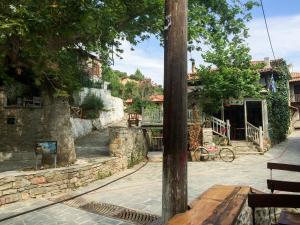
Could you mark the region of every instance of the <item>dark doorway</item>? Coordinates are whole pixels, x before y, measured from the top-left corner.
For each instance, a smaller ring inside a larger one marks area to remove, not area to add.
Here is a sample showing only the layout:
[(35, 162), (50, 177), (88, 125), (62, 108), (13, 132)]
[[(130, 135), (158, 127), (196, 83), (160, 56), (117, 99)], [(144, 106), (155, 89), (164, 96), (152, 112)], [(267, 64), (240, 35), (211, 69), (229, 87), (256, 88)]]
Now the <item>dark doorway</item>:
[(232, 105), (224, 108), (224, 112), (225, 120), (229, 120), (231, 125), (230, 135), (232, 140), (245, 140), (245, 125), (244, 110), (244, 106), (242, 105)]
[(253, 125), (258, 128), (258, 127), (263, 126), (262, 119), (262, 103), (259, 101), (248, 101), (246, 102), (247, 106), (247, 121)]

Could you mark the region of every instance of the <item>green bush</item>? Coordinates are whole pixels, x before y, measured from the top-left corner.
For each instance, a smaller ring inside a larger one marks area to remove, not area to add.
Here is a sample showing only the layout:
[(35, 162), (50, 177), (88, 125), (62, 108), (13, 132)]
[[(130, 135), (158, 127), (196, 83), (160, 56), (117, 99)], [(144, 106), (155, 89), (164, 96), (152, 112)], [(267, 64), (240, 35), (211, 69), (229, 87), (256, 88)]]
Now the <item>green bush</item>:
[(104, 105), (102, 99), (94, 94), (90, 93), (88, 93), (88, 94), (85, 98), (82, 104), (81, 103), (81, 108), (86, 111), (93, 110), (97, 111), (102, 110), (104, 109)]

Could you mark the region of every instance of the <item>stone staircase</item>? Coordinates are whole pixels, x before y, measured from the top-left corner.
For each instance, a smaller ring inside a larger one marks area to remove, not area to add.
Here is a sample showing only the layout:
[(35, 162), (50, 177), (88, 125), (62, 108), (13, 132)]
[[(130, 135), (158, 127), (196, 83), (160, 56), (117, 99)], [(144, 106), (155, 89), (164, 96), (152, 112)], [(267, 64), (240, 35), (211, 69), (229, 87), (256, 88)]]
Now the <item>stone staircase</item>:
[(300, 129), (300, 120), (297, 120), (294, 124), (294, 129)]
[(259, 147), (251, 142), (243, 140), (239, 141), (233, 140), (231, 140), (231, 143), (230, 143), (234, 150), (237, 155), (251, 155), (262, 154), (264, 153), (259, 150)]
[(148, 152), (147, 156), (150, 163), (151, 162), (162, 162), (163, 160), (163, 152), (161, 151), (150, 151), (152, 152)]

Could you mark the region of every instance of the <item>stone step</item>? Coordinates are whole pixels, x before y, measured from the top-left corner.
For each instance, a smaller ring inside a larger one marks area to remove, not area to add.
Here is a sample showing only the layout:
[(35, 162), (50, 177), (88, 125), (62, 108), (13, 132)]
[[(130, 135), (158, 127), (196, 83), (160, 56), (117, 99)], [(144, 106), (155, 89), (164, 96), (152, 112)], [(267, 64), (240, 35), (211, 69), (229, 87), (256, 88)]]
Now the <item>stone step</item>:
[(236, 155), (263, 155), (264, 153), (263, 152), (253, 151), (245, 152), (247, 151), (243, 152), (235, 152)]
[(147, 155), (149, 162), (162, 162), (163, 160), (163, 152), (159, 151), (154, 151), (156, 152), (148, 152), (148, 155)]
[(300, 129), (300, 120), (296, 121), (294, 124), (294, 128), (296, 129)]
[(230, 144), (235, 147), (246, 147), (253, 146), (255, 145), (251, 142), (245, 141), (231, 141)]

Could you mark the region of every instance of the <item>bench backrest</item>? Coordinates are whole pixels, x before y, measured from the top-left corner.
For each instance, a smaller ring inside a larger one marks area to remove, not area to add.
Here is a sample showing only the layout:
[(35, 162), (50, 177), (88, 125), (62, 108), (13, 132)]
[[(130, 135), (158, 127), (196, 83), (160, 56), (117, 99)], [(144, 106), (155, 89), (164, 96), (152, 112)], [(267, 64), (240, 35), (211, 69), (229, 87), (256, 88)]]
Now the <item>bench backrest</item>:
[(287, 171), (300, 172), (300, 165), (283, 164), (281, 163), (272, 163), (268, 162), (267, 164), (267, 168), (273, 170), (282, 170)]
[(274, 207), (291, 208), (300, 208), (300, 195), (286, 194), (257, 194), (251, 193), (249, 194), (248, 195), (248, 203), (249, 207), (254, 208)]
[(270, 189), (272, 193), (276, 190), (278, 191), (293, 192), (300, 192), (300, 182), (281, 181), (277, 180), (269, 180), (268, 178), (267, 183), (268, 189)]

